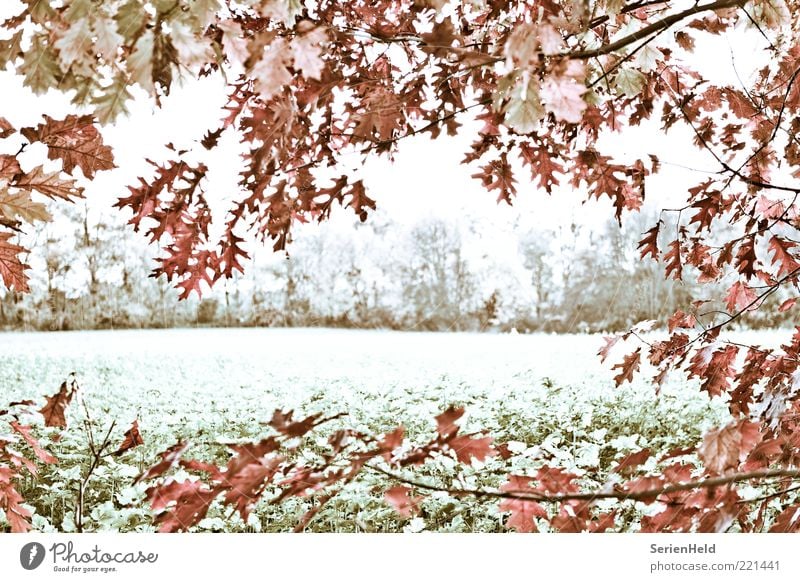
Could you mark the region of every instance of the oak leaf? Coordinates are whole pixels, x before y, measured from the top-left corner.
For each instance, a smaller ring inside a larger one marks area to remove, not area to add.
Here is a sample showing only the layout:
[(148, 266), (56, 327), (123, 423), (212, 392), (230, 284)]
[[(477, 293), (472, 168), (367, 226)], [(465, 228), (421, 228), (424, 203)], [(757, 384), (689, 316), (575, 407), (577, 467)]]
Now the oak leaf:
[(776, 518), (769, 530), (770, 533), (795, 533), (800, 531), (800, 504), (791, 504), (783, 509), (783, 510)]
[(49, 464), (53, 464), (57, 462), (56, 458), (51, 454), (42, 448), (37, 439), (30, 434), (31, 428), (30, 426), (22, 426), (16, 420), (9, 423), (12, 429), (19, 433), (32, 449), (37, 458), (43, 462)]
[(408, 487), (400, 485), (391, 488), (385, 491), (384, 497), (388, 504), (403, 518), (408, 518), (419, 512), (419, 504), (423, 497), (417, 496), (410, 496), (412, 490)]
[(320, 79), (324, 68), (324, 62), (322, 58), (322, 45), (326, 40), (326, 35), (322, 27), (315, 27), (301, 35), (295, 37), (292, 41), (290, 45), (294, 67), (300, 71), (304, 77), (312, 79)]
[(494, 456), (496, 452), (491, 445), (493, 440), (491, 437), (477, 438), (473, 438), (469, 436), (459, 436), (449, 440), (448, 444), (451, 449), (455, 453), (458, 460), (462, 463), (467, 464), (471, 463), (473, 459), (480, 462), (484, 461), (487, 457)]
[(442, 439), (449, 439), (455, 436), (459, 430), (459, 426), (454, 423), (463, 416), (465, 411), (463, 407), (458, 407), (450, 406), (448, 409), (435, 417), (437, 425), (437, 431)]
[(10, 122), (4, 117), (0, 117), (0, 139), (4, 139), (16, 133), (16, 130)]
[(627, 455), (612, 469), (612, 472), (620, 473), (625, 472), (629, 472), (645, 462), (651, 455), (650, 449), (643, 449), (643, 450)]
[(60, 199), (68, 201), (75, 199), (83, 198), (83, 188), (76, 185), (75, 180), (71, 179), (62, 179), (59, 172), (49, 173), (45, 172), (42, 166), (37, 166), (32, 170), (22, 175), (15, 181), (14, 186), (18, 188), (33, 192), (34, 191), (44, 195), (52, 199)]
[(603, 337), (604, 345), (600, 349), (597, 354), (600, 358), (600, 362), (603, 363), (607, 358), (611, 349), (618, 343), (622, 336), (617, 335), (615, 336), (607, 336)]
[(4, 232), (0, 232), (0, 275), (6, 287), (21, 292), (29, 292), (28, 278), (25, 272), (29, 267), (21, 261), (20, 254), (27, 251), (23, 247), (10, 243), (11, 233)]
[(626, 381), (631, 382), (633, 381), (633, 375), (639, 370), (641, 357), (641, 348), (637, 348), (635, 352), (624, 357), (622, 362), (619, 363), (612, 367), (612, 369), (620, 369), (620, 373), (613, 378), (617, 386), (619, 386)]
[(798, 244), (784, 239), (774, 235), (770, 240), (769, 245), (769, 250), (774, 253), (772, 262), (779, 265), (778, 276), (787, 275), (799, 269), (800, 265), (790, 251), (793, 248)]
[(737, 312), (747, 308), (753, 304), (758, 298), (754, 291), (743, 282), (737, 280), (729, 289), (726, 295), (725, 302), (728, 309), (731, 313)]
[(57, 393), (46, 398), (46, 405), (39, 411), (44, 418), (45, 426), (66, 428), (67, 422), (65, 414), (67, 408), (71, 402), (77, 391), (77, 385), (73, 383), (68, 384), (65, 380)]
[[(500, 511), (510, 511), (511, 515), (506, 522), (506, 527), (512, 528), (521, 533), (537, 532), (536, 518), (547, 519), (547, 513), (543, 506), (534, 500), (528, 499), (506, 498), (501, 501), (499, 507)], [(530, 486), (531, 478), (517, 475), (509, 475), (507, 482), (500, 487), (501, 491), (511, 494), (532, 495), (537, 492)]]
[(135, 419), (129, 429), (125, 432), (124, 439), (119, 448), (115, 451), (114, 455), (119, 455), (129, 450), (141, 445), (145, 445), (139, 430), (138, 419)]
[(32, 142), (39, 141), (48, 146), (48, 159), (55, 160), (60, 159), (66, 172), (71, 174), (75, 167), (79, 167), (87, 178), (94, 178), (96, 171), (109, 170), (115, 168), (114, 159), (111, 148), (105, 145), (101, 136), (94, 124), (94, 118), (88, 115), (82, 116), (69, 115), (62, 120), (56, 120), (44, 114), (45, 122), (35, 127), (22, 128), (21, 132), (25, 138)]
[(761, 436), (759, 424), (746, 420), (742, 420), (718, 429), (714, 429), (706, 433), (699, 448), (698, 453), (706, 468), (711, 474), (718, 474), (730, 469), (736, 469), (757, 444)]
[(168, 484), (150, 488), (147, 492), (150, 504), (154, 511), (167, 509), (157, 516), (156, 521), (160, 532), (168, 533), (179, 531), (185, 531), (205, 517), (211, 504), (220, 493), (209, 488), (200, 481), (185, 480), (180, 482), (171, 480)]
[(638, 248), (642, 250), (639, 257), (643, 259), (649, 255), (651, 255), (653, 259), (658, 259), (658, 248), (657, 244), (661, 224), (660, 220), (654, 227), (648, 230), (638, 244)]

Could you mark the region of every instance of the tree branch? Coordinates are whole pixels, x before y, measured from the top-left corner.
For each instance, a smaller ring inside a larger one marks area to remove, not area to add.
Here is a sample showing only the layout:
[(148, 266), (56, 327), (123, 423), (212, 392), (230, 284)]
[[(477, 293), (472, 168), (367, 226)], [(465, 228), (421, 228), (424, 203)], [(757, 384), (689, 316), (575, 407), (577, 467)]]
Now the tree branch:
[(527, 500), (548, 503), (556, 503), (575, 500), (589, 501), (603, 499), (612, 499), (634, 501), (651, 500), (666, 494), (705, 488), (711, 488), (734, 483), (759, 479), (778, 477), (800, 478), (800, 469), (774, 469), (739, 473), (672, 484), (657, 488), (634, 492), (621, 491), (556, 494), (539, 494), (528, 491), (504, 491), (485, 489), (471, 489), (449, 488), (410, 479), (374, 465), (367, 465), (367, 467), (386, 476), (411, 486), (426, 490), (444, 492), (454, 496), (472, 496), (478, 498), (484, 497), (508, 499)]
[(562, 54), (563, 58), (578, 59), (590, 59), (594, 57), (607, 54), (624, 48), (630, 44), (654, 34), (661, 32), (681, 21), (696, 14), (708, 11), (715, 11), (734, 7), (741, 8), (746, 4), (747, 0), (718, 0), (709, 4), (698, 4), (681, 12), (670, 15), (651, 24), (612, 43), (593, 49), (573, 52)]

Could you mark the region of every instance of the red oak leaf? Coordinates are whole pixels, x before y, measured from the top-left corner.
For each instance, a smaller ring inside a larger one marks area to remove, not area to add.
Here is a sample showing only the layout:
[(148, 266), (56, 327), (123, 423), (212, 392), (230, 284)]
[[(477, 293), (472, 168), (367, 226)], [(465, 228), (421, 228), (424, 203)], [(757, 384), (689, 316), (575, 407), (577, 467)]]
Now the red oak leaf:
[(14, 184), (15, 187), (29, 191), (35, 191), (52, 199), (60, 199), (68, 201), (75, 199), (83, 198), (83, 188), (76, 185), (74, 180), (70, 179), (62, 179), (59, 172), (48, 173), (44, 171), (43, 167), (37, 165), (37, 167), (19, 177)]
[(770, 240), (769, 245), (769, 250), (774, 253), (772, 262), (779, 265), (778, 276), (787, 275), (799, 269), (800, 265), (796, 260), (794, 256), (789, 251), (798, 245), (791, 241), (786, 240), (774, 235)]
[(646, 232), (644, 237), (639, 241), (638, 246), (641, 250), (640, 257), (643, 259), (649, 255), (651, 255), (653, 259), (657, 260), (659, 251), (657, 245), (661, 221), (652, 228)]
[(437, 431), (443, 439), (449, 439), (456, 435), (460, 427), (454, 423), (464, 415), (464, 408), (451, 406), (447, 410), (435, 417), (437, 425)]
[(386, 433), (378, 444), (379, 449), (387, 462), (391, 460), (393, 451), (404, 443), (404, 429), (402, 426), (389, 433)]
[(800, 504), (792, 504), (787, 507), (778, 515), (769, 531), (771, 533), (795, 533), (800, 531)]
[(27, 251), (23, 247), (9, 243), (12, 233), (0, 232), (0, 276), (4, 284), (7, 288), (22, 292), (29, 292), (28, 278), (25, 272), (29, 267), (20, 260), (20, 254)]
[(641, 357), (641, 348), (637, 348), (635, 352), (624, 357), (622, 362), (615, 365), (611, 369), (620, 369), (620, 373), (613, 378), (617, 386), (620, 386), (624, 381), (632, 382), (634, 374), (639, 370)]
[(143, 440), (140, 433), (138, 423), (138, 419), (135, 419), (128, 431), (125, 432), (125, 438), (120, 446), (114, 454), (119, 455), (131, 449), (144, 444)]
[(469, 436), (459, 436), (448, 441), (449, 446), (455, 453), (457, 458), (461, 463), (470, 464), (473, 459), (481, 462), (490, 456), (494, 456), (496, 452), (491, 445), (493, 440), (491, 437), (479, 438), (473, 438)]
[(728, 309), (731, 313), (737, 312), (749, 307), (757, 300), (757, 296), (751, 288), (741, 281), (737, 281), (731, 286), (726, 295), (725, 302)]
[(625, 491), (639, 495), (638, 499), (646, 503), (651, 503), (656, 500), (659, 495), (658, 491), (665, 486), (665, 482), (663, 478), (659, 476), (643, 476), (626, 483), (624, 486)]
[(136, 483), (163, 475), (167, 471), (176, 465), (179, 461), (184, 452), (188, 449), (190, 443), (184, 442), (179, 442), (160, 453), (161, 461), (152, 466), (135, 480)]
[(736, 469), (739, 465), (749, 454), (760, 440), (761, 435), (759, 425), (756, 423), (744, 420), (720, 428), (709, 431), (704, 437), (702, 445), (698, 448), (698, 453), (708, 471), (713, 474), (718, 474), (730, 469)]
[(193, 481), (187, 480), (181, 482), (171, 481), (167, 484), (151, 488), (147, 491), (149, 502), (154, 511), (166, 509), (157, 516), (155, 520), (160, 532), (169, 533), (179, 531), (186, 531), (205, 517), (211, 504), (220, 492), (210, 489), (200, 481)]
[(229, 471), (225, 473), (225, 482), (224, 486), (229, 488), (224, 497), (225, 503), (235, 506), (242, 519), (246, 520), (252, 507), (261, 497), (266, 486), (270, 483), (283, 459), (282, 457), (275, 457), (259, 462), (252, 462), (244, 466), (233, 474)]
[(67, 407), (71, 402), (73, 397), (77, 391), (77, 385), (73, 383), (68, 385), (68, 382), (63, 382), (58, 392), (52, 396), (46, 398), (46, 405), (39, 411), (44, 418), (45, 426), (66, 428), (67, 424), (65, 414)]
[(286, 413), (276, 409), (271, 419), (268, 424), (270, 426), (280, 433), (290, 437), (302, 437), (315, 427), (323, 414), (319, 413), (311, 415), (300, 421), (293, 421), (293, 410)]
[(408, 518), (419, 512), (419, 504), (423, 497), (417, 496), (414, 497), (410, 496), (411, 489), (404, 486), (396, 486), (389, 489), (384, 493), (384, 497), (387, 503), (403, 518)]
[(10, 524), (12, 533), (24, 533), (29, 531), (31, 527), (29, 519), (32, 513), (21, 505), (25, 501), (14, 486), (13, 481), (15, 477), (15, 473), (8, 467), (0, 465), (0, 508), (4, 510), (8, 523)]
[(671, 334), (676, 329), (681, 328), (686, 329), (690, 329), (694, 328), (697, 322), (695, 315), (685, 313), (681, 310), (677, 310), (668, 320), (668, 330)]
[(33, 450), (35, 455), (43, 462), (49, 464), (53, 464), (57, 462), (56, 458), (41, 447), (37, 439), (36, 439), (30, 434), (31, 426), (22, 426), (17, 421), (13, 421), (9, 424), (15, 431), (21, 435), (26, 442), (30, 445)]
[(15, 133), (16, 131), (15, 129), (7, 119), (3, 117), (0, 117), (0, 139), (4, 139)]
[(537, 491), (544, 491), (552, 494), (577, 492), (578, 487), (574, 482), (578, 477), (576, 474), (568, 472), (560, 467), (553, 467), (545, 466), (537, 469), (536, 480), (538, 482)]
[(703, 371), (701, 375), (702, 380), (701, 389), (707, 391), (711, 397), (718, 396), (729, 390), (734, 371), (733, 365), (739, 350), (737, 346), (729, 345), (722, 349), (713, 352), (708, 364)]
[(612, 471), (617, 473), (628, 472), (642, 464), (652, 455), (650, 449), (644, 449), (638, 452), (630, 454), (623, 458), (619, 463)]
[(520, 144), (520, 152), (523, 162), (530, 167), (532, 179), (545, 189), (548, 193), (552, 193), (553, 186), (559, 185), (559, 180), (554, 173), (564, 173), (565, 169), (563, 165), (558, 162), (558, 158), (544, 147), (533, 148), (527, 143)]
[(102, 137), (95, 126), (93, 117), (69, 115), (64, 120), (56, 120), (44, 114), (45, 122), (35, 128), (30, 127), (20, 130), (24, 137), (32, 142), (39, 141), (47, 145), (49, 159), (55, 160), (62, 159), (64, 170), (71, 174), (77, 165), (87, 178), (93, 178), (96, 171), (109, 170), (115, 168), (114, 159), (111, 148), (104, 145)]
[[(506, 527), (512, 528), (521, 533), (538, 532), (534, 518), (547, 518), (547, 511), (535, 500), (507, 498), (501, 501), (499, 507), (500, 511), (510, 511), (511, 515), (506, 522)], [(503, 484), (500, 488), (502, 492), (521, 494), (536, 494), (535, 490), (530, 487), (531, 478), (517, 475), (509, 475), (507, 483)]]
[(619, 336), (604, 336), (603, 339), (605, 343), (603, 347), (599, 350), (597, 355), (600, 356), (601, 363), (605, 362), (608, 356), (610, 351), (618, 342), (622, 338)]
[(755, 252), (755, 237), (747, 237), (744, 240), (738, 250), (736, 256), (735, 266), (739, 273), (743, 275), (747, 279), (752, 278), (755, 274), (755, 267), (757, 259)]
[(674, 240), (669, 245), (669, 251), (664, 256), (666, 262), (665, 273), (667, 277), (673, 276), (674, 279), (678, 280), (682, 280), (682, 271), (681, 246), (679, 240)]

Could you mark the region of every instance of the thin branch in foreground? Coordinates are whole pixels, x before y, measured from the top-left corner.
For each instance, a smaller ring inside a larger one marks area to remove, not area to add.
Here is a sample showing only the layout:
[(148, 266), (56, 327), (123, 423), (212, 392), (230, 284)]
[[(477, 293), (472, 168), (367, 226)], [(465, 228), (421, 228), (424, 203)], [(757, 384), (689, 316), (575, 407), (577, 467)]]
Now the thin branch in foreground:
[(574, 500), (589, 501), (604, 499), (614, 499), (622, 501), (638, 501), (653, 500), (663, 495), (677, 492), (711, 488), (746, 481), (776, 477), (800, 478), (800, 469), (775, 469), (747, 472), (677, 483), (656, 488), (634, 492), (624, 491), (603, 491), (580, 493), (556, 494), (540, 494), (528, 491), (503, 491), (488, 489), (464, 489), (443, 487), (407, 478), (401, 475), (374, 465), (366, 465), (369, 469), (411, 486), (430, 491), (444, 492), (454, 496), (470, 496), (478, 498), (492, 498), (526, 500), (548, 503), (557, 503)]

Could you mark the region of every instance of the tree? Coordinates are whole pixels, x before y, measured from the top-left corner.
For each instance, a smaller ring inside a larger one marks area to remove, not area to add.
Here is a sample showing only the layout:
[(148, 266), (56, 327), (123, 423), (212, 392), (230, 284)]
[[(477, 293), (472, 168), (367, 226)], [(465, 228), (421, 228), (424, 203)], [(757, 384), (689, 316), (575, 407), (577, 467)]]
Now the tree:
[[(588, 198), (609, 198), (617, 221), (642, 207), (648, 177), (662, 171), (658, 156), (650, 152), (619, 160), (605, 144), (605, 136), (658, 120), (665, 133), (683, 129), (694, 147), (714, 164), (713, 171), (688, 189), (684, 206), (665, 211), (639, 242), (640, 258), (663, 260), (666, 278), (696, 281), (711, 292), (670, 316), (665, 339), (646, 338), (640, 325), (620, 337), (641, 343), (614, 366), (617, 384), (630, 380), (647, 359), (656, 369), (656, 384), (674, 369), (697, 378), (711, 397), (727, 395), (734, 421), (708, 434), (699, 452), (705, 466), (700, 486), (682, 470), (632, 484), (628, 497), (664, 500), (671, 509), (650, 522), (653, 529), (702, 526), (712, 530), (740, 516), (735, 482), (767, 476), (796, 478), (797, 388), (800, 332), (778, 350), (725, 342), (720, 332), (785, 289), (796, 289), (800, 270), (797, 201), (800, 189), (791, 182), (800, 175), (800, 90), (796, 31), (800, 25), (800, 8), (780, 0), (714, 0), (695, 2), (597, 0), (513, 2), (407, 0), (378, 2), (165, 0), (69, 1), (58, 3), (24, 0), (23, 11), (2, 23), (8, 39), (0, 56), (0, 65), (12, 67), (33, 91), (68, 91), (80, 112), (19, 129), (0, 119), (0, 136), (20, 144), (19, 153), (0, 156), (1, 201), (0, 274), (7, 288), (28, 290), (24, 248), (12, 241), (15, 230), (50, 217), (36, 196), (74, 200), (82, 195), (79, 183), (64, 174), (89, 178), (114, 167), (113, 154), (103, 142), (102, 126), (124, 113), (134, 85), (146, 90), (158, 105), (181, 76), (220, 76), (231, 91), (220, 122), (211, 122), (203, 139), (186, 150), (177, 147), (116, 204), (133, 215), (129, 223), (165, 249), (154, 272), (177, 284), (183, 298), (244, 268), (247, 235), (282, 249), (290, 240), (294, 222), (326, 219), (337, 202), (365, 219), (375, 204), (358, 175), (348, 170), (354, 158), (392, 154), (403, 137), (459, 133), (466, 116), (482, 121), (464, 161), (476, 168), (475, 175), (500, 202), (513, 203), (520, 171), (548, 193), (565, 186), (583, 190)], [(562, 504), (563, 513), (552, 522), (579, 529), (601, 528), (575, 491), (574, 476), (545, 474), (534, 481), (513, 476), (504, 492), (518, 496), (506, 505), (519, 529), (528, 529), (542, 499)], [(748, 81), (719, 82), (706, 76), (695, 57), (694, 46), (742, 26), (761, 43), (761, 66)], [(214, 216), (205, 195), (208, 166), (195, 156), (201, 145), (212, 154), (225, 132), (236, 132), (246, 149), (239, 175), (239, 194), (224, 216)], [(20, 153), (37, 141), (45, 145), (50, 159), (62, 161), (62, 173), (20, 163)], [(709, 488), (691, 501), (698, 511), (675, 523), (677, 508), (697, 486)], [(780, 522), (787, 531), (799, 528), (791, 505)], [(619, 338), (610, 338), (600, 354), (605, 358)], [(213, 220), (225, 225), (218, 237), (210, 227)], [(778, 309), (791, 310), (796, 298), (790, 296)], [(445, 430), (442, 442), (455, 436)]]

